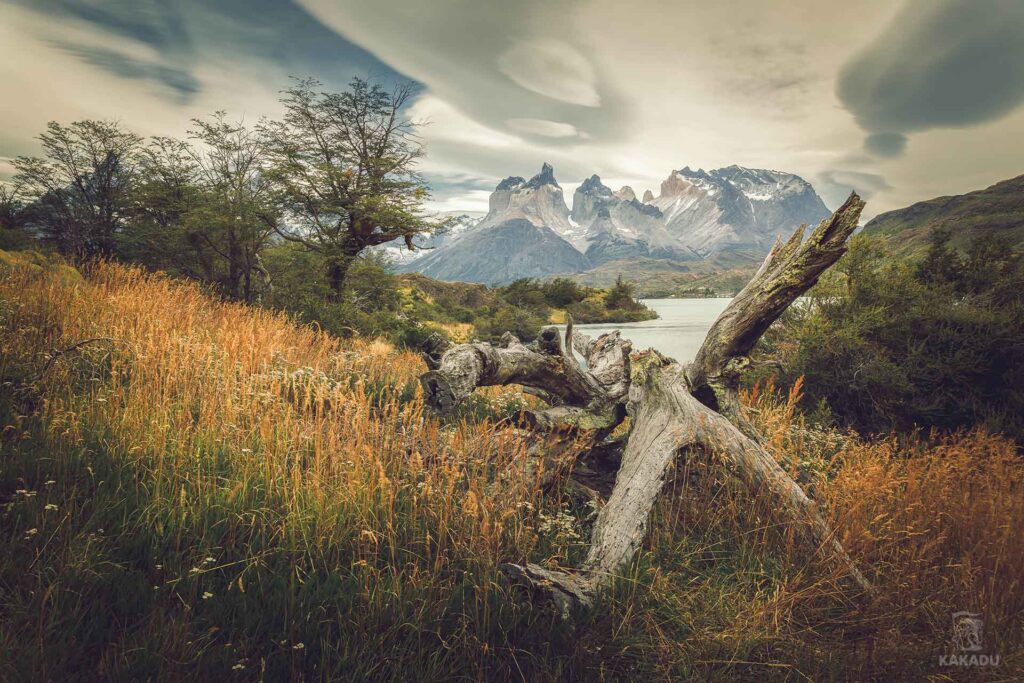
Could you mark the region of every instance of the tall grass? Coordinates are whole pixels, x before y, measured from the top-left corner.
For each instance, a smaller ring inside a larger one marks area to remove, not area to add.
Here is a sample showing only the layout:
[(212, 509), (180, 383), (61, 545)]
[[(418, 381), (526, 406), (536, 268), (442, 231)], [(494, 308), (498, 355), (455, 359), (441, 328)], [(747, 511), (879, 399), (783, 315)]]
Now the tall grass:
[(592, 511), (515, 474), (528, 460), (522, 438), (496, 423), (522, 404), (512, 390), (486, 391), (454, 417), (442, 420), (425, 412), (416, 376), (424, 369), (416, 356), (371, 339), (341, 342), (279, 314), (214, 300), (196, 285), (101, 262), (80, 282), (37, 266), (6, 265), (0, 276), (1, 411), (0, 532), (8, 550), (0, 560), (0, 680), (282, 679), (469, 680), (673, 678), (852, 678), (951, 674), (936, 667), (936, 656), (949, 650), (951, 611), (984, 612), (991, 649), (1003, 655), (998, 676), (1021, 664), (1022, 467), (1011, 443), (979, 431), (950, 438), (868, 441), (803, 427), (794, 399), (763, 389), (748, 398), (772, 450), (816, 491), (857, 560), (871, 572), (881, 591), (875, 601), (846, 599), (826, 572), (791, 553), (740, 494), (694, 458), (682, 467), (652, 527), (648, 547), (600, 608), (572, 627), (501, 583), (497, 566), (504, 561), (571, 563), (584, 547)]

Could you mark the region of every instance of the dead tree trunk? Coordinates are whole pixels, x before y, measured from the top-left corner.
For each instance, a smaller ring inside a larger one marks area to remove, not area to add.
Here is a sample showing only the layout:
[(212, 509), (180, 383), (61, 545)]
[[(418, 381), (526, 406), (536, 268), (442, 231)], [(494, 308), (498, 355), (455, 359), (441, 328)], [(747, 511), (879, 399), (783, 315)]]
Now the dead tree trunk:
[[(570, 320), (563, 345), (556, 328), (544, 328), (534, 349), (507, 335), (498, 347), (480, 343), (459, 345), (427, 357), (433, 369), (421, 377), (427, 402), (437, 410), (448, 411), (480, 386), (518, 384), (547, 401), (549, 408), (527, 414), (529, 426), (540, 430), (569, 429), (590, 435), (595, 445), (628, 415), (632, 420), (613, 489), (595, 524), (586, 561), (574, 571), (556, 571), (530, 564), (504, 566), (509, 576), (546, 594), (567, 615), (573, 608), (589, 606), (594, 598), (632, 558), (643, 541), (647, 522), (670, 468), (696, 448), (714, 455), (721, 468), (744, 485), (753, 499), (761, 499), (778, 524), (790, 529), (806, 553), (837, 564), (864, 591), (872, 588), (833, 535), (815, 504), (759, 444), (759, 434), (742, 415), (737, 392), (740, 376), (750, 364), (749, 354), (766, 329), (845, 252), (848, 238), (856, 227), (864, 203), (854, 194), (803, 241), (803, 226), (785, 242), (778, 241), (750, 283), (734, 298), (713, 325), (693, 362), (683, 367), (651, 350), (631, 357), (631, 343), (614, 332), (594, 340), (574, 334)], [(573, 347), (586, 359), (586, 370), (578, 364), (572, 352)]]

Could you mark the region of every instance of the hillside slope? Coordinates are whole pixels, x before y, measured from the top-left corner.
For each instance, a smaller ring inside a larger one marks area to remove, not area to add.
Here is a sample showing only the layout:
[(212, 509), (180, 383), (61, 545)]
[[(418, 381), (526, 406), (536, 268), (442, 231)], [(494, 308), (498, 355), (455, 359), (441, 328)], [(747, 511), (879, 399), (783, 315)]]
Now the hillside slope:
[(952, 243), (957, 246), (963, 246), (974, 238), (985, 235), (1003, 235), (1019, 248), (1024, 247), (1024, 175), (967, 194), (941, 197), (916, 203), (908, 207), (880, 214), (867, 223), (862, 232), (888, 238), (893, 250), (899, 254), (923, 249), (935, 229), (949, 229), (952, 234)]

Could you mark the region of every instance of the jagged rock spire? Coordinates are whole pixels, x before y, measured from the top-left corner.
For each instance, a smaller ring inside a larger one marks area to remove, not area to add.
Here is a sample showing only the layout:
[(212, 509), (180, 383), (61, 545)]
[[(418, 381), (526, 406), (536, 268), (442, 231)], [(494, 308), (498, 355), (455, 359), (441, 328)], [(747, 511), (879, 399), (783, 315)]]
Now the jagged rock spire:
[(546, 185), (553, 185), (557, 187), (560, 187), (555, 179), (552, 166), (548, 163), (544, 162), (540, 172), (531, 178), (526, 185), (527, 187), (536, 188)]

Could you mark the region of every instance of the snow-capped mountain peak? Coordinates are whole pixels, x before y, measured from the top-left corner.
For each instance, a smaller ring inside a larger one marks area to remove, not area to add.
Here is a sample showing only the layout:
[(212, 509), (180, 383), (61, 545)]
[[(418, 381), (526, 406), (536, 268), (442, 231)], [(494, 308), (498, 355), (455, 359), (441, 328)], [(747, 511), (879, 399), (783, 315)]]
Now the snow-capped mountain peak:
[[(551, 165), (544, 162), (539, 173), (528, 179), (513, 175), (499, 182), (490, 197), (488, 214), (474, 225), (466, 221), (455, 226), (437, 249), (402, 267), (407, 270), (421, 269), (436, 276), (496, 282), (515, 277), (538, 276), (537, 269), (551, 269), (551, 274), (589, 268), (611, 260), (642, 258), (692, 260), (724, 250), (766, 253), (780, 233), (788, 233), (800, 223), (815, 223), (828, 215), (828, 211), (809, 183), (798, 176), (774, 170), (748, 168), (735, 165), (709, 171), (687, 167), (672, 171), (662, 183), (658, 197), (646, 190), (642, 203), (628, 185), (614, 192), (595, 174), (586, 179), (575, 189), (570, 213)], [(521, 253), (508, 253), (517, 240), (522, 241)]]

